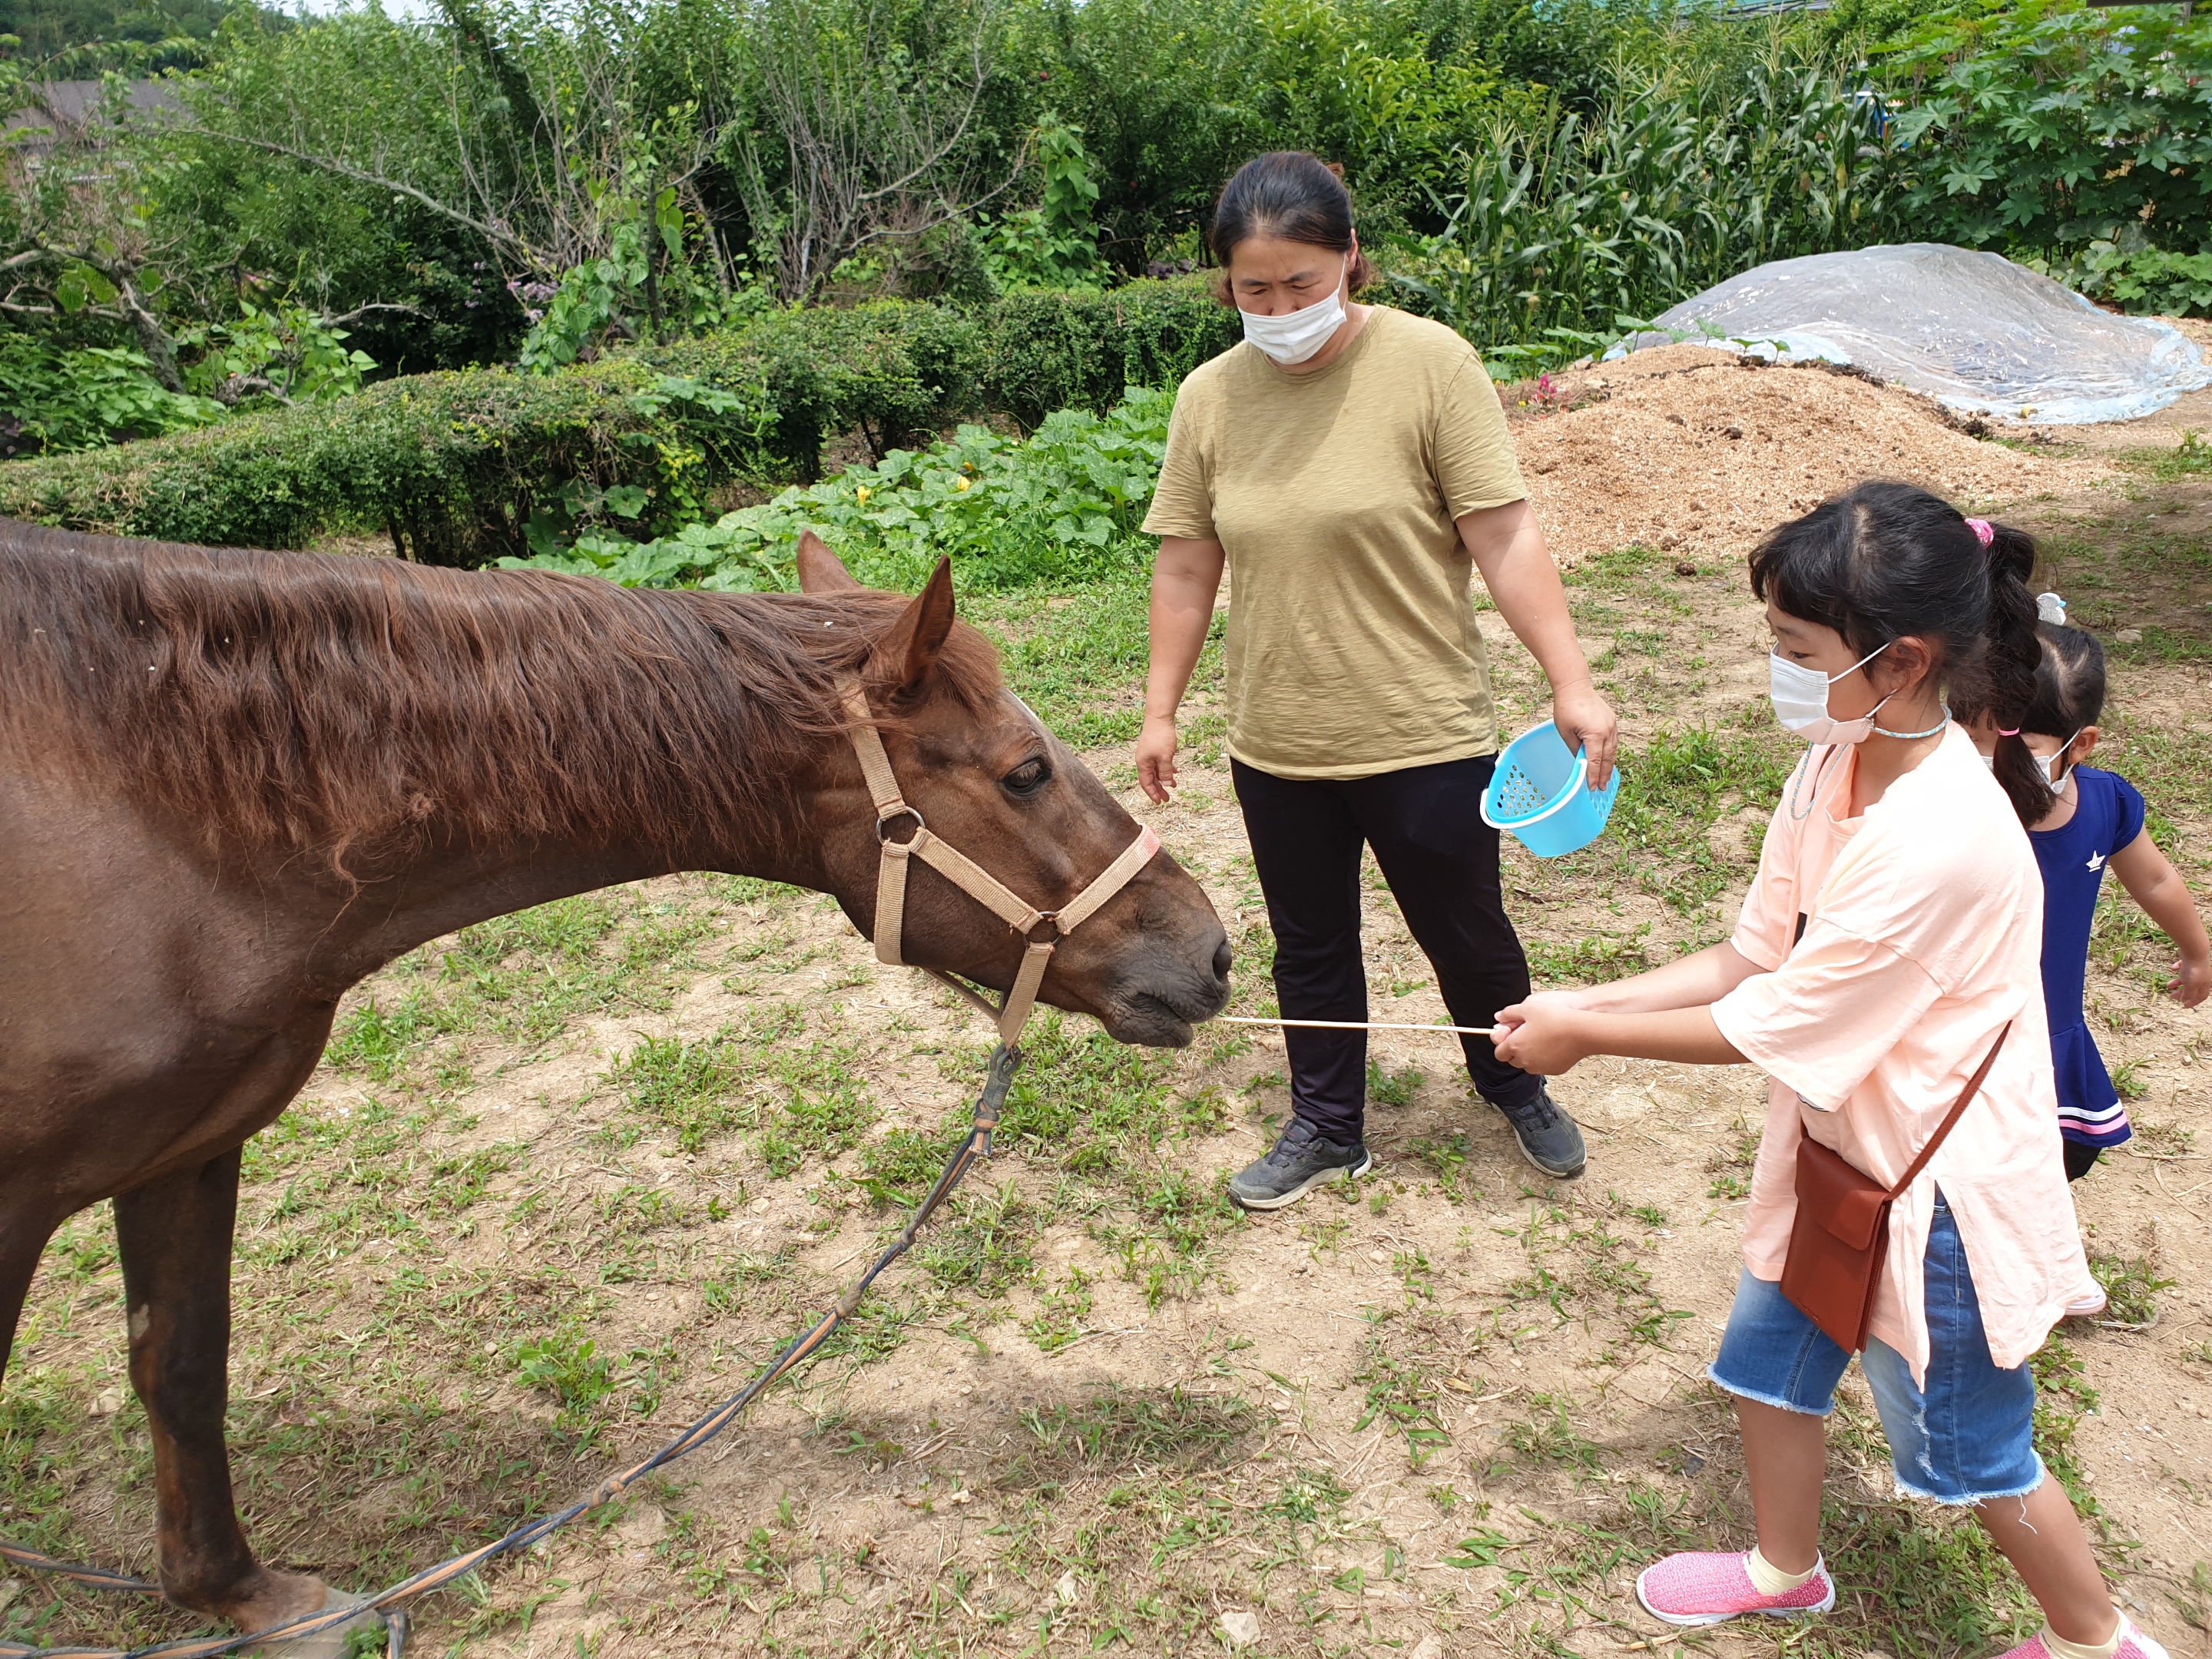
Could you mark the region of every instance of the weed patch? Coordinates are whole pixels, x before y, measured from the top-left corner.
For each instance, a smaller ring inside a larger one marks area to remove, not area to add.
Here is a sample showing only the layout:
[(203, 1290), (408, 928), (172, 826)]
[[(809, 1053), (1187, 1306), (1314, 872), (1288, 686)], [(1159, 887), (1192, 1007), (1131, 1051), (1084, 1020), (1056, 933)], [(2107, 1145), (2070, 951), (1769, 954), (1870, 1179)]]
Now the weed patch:
[(1157, 1468), (1200, 1469), (1227, 1462), (1259, 1425), (1259, 1415), (1249, 1402), (1234, 1395), (1195, 1395), (1179, 1388), (1151, 1390), (1116, 1389), (1100, 1391), (1081, 1404), (1048, 1407), (1023, 1413), (1018, 1421), (1030, 1443), (1018, 1452), (1002, 1484), (1013, 1487), (1060, 1485), (1078, 1472), (1097, 1473), (1140, 1465)]
[(2092, 1250), (2087, 1257), (2091, 1273), (2106, 1291), (2109, 1302), (2104, 1317), (2124, 1323), (2148, 1326), (2158, 1316), (2157, 1293), (2173, 1287), (2177, 1280), (2159, 1275), (2154, 1259), (2140, 1256), (2124, 1256)]

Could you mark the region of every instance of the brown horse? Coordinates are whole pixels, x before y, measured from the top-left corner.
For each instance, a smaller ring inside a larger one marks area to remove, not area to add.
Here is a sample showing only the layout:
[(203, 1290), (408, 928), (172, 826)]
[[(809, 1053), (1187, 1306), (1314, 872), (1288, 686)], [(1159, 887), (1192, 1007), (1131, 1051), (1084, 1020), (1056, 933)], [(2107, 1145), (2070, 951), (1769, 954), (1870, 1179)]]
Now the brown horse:
[[(861, 589), (818, 541), (801, 549), (802, 595), (649, 592), (539, 573), (459, 574), (381, 560), (229, 551), (83, 536), (0, 523), (0, 1329), (9, 1342), (45, 1240), (74, 1211), (112, 1197), (127, 1297), (131, 1379), (148, 1413), (155, 1455), (161, 1583), (173, 1601), (255, 1631), (325, 1605), (322, 1582), (259, 1565), (235, 1516), (224, 1436), (232, 1237), (242, 1144), (281, 1114), (314, 1068), (344, 991), (413, 946), (476, 921), (605, 885), (691, 868), (742, 873), (830, 891), (866, 932), (880, 858), (872, 807), (837, 693), (849, 676), (862, 683), (901, 782), (934, 832), (1044, 908), (1073, 896), (1130, 843), (1136, 826), (1092, 775), (1001, 688), (991, 647), (956, 619), (945, 566), (913, 602)], [(1132, 1042), (1177, 1046), (1226, 1002), (1229, 945), (1207, 899), (1186, 872), (1160, 854), (1054, 955), (1041, 994)], [(906, 959), (1006, 988), (1024, 941), (933, 870), (915, 868), (905, 903)]]

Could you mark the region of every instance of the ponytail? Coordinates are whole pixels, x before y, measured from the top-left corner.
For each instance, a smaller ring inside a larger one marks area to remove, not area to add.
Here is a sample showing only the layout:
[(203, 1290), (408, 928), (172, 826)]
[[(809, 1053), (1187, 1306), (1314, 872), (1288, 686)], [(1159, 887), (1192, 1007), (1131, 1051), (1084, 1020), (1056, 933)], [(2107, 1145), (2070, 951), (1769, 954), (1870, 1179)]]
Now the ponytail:
[[(2031, 827), (2050, 813), (2051, 798), (2042, 769), (2021, 735), (2036, 697), (2043, 652), (2035, 599), (2030, 587), (2036, 556), (2035, 543), (2027, 533), (2003, 524), (1991, 524), (1987, 555), (1990, 597), (1978, 665), (1980, 683), (1972, 701), (1994, 718), (2001, 733), (1994, 753), (1992, 771), (2023, 824)], [(1968, 687), (1960, 687), (1962, 704), (1967, 698)]]

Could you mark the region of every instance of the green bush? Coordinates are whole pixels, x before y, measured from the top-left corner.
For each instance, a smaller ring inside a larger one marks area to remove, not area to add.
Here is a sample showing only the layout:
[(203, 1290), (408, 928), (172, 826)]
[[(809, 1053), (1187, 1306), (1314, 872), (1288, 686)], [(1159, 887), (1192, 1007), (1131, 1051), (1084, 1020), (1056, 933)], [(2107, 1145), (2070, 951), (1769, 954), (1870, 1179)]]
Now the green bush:
[(1108, 292), (1026, 292), (1010, 295), (990, 308), (981, 353), (980, 407), (1010, 416), (1025, 427), (1036, 427), (1053, 410), (1068, 407), (1102, 410), (1112, 405), (1129, 386), (1172, 386), (1200, 363), (1237, 344), (1243, 331), (1236, 312), (1212, 299), (1202, 277), (1162, 282), (1139, 281)]
[(1144, 563), (1152, 544), (1139, 530), (1164, 453), (1173, 392), (1131, 387), (1124, 402), (1103, 417), (1081, 409), (1055, 411), (1024, 441), (971, 425), (921, 453), (895, 449), (877, 465), (851, 466), (836, 477), (645, 543), (596, 534), (504, 564), (595, 574), (631, 587), (699, 586), (719, 590), (789, 589), (798, 536), (810, 526), (825, 534), (855, 574), (870, 585), (898, 591), (918, 587), (940, 556), (956, 557), (965, 586), (1002, 587), (1042, 580), (1079, 581)]
[(616, 359), (554, 378), (495, 369), (459, 371), (387, 380), (353, 397), (234, 418), (213, 427), (101, 450), (0, 465), (0, 514), (71, 528), (220, 545), (298, 547), (331, 527), (374, 526), (389, 533), (396, 547), (423, 562), (471, 563), (524, 545), (532, 515), (564, 497), (586, 514), (696, 512), (695, 491), (713, 471), (733, 470), (767, 414), (720, 390), (659, 374), (636, 360)]
[(2016, 261), (2098, 301), (2112, 302), (2127, 314), (2139, 316), (2212, 316), (2212, 252), (2178, 253), (2146, 246), (2128, 250), (2116, 241), (2101, 240), (2048, 257), (2015, 250)]
[(155, 379), (144, 354), (122, 347), (66, 349), (30, 334), (17, 332), (0, 337), (0, 453), (76, 451), (204, 425), (222, 417), (223, 407), (208, 398), (169, 392)]
[[(2204, 120), (2207, 77), (2212, 77), (2212, 15), (2187, 16), (2185, 8), (2136, 6), (2113, 12), (2042, 0), (2014, 6), (1972, 0), (1934, 8), (1879, 50), (1873, 61), (1895, 112), (1906, 214), (1922, 235), (2043, 258), (2056, 276), (2112, 281), (2114, 297), (2188, 305), (2204, 281), (2202, 268), (2188, 269), (2187, 258), (2212, 252), (2212, 127)], [(2179, 268), (2155, 255), (2184, 256)], [(2117, 283), (2135, 277), (2132, 295)]]
[(615, 530), (650, 538), (706, 518), (710, 491), (732, 481), (759, 487), (815, 480), (826, 439), (857, 429), (876, 459), (933, 439), (965, 416), (997, 413), (1033, 428), (1054, 409), (1108, 410), (1130, 384), (1167, 386), (1237, 338), (1235, 317), (1189, 281), (1135, 283), (1109, 294), (1024, 294), (979, 310), (886, 301), (853, 309), (770, 310), (741, 328), (544, 375), (480, 368), (392, 379), (349, 398), (234, 418), (217, 426), (100, 451), (0, 465), (0, 514), (77, 529), (222, 545), (301, 546), (319, 532), (348, 527), (382, 530), (409, 557), (472, 565)]

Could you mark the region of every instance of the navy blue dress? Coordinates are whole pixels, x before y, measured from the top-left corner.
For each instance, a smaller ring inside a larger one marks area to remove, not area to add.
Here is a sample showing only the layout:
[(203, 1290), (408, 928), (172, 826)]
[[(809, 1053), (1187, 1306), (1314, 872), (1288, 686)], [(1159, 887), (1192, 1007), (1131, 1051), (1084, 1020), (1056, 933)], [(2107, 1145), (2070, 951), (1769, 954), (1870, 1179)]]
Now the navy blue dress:
[(2076, 811), (2066, 824), (2055, 830), (2030, 831), (2030, 839), (2044, 878), (2045, 904), (2041, 969), (2051, 1031), (2059, 1115), (2063, 1139), (2084, 1146), (2109, 1148), (2132, 1136), (2125, 1110), (2087, 1025), (2084, 1007), (2087, 955), (2094, 915), (2107, 860), (2135, 841), (2143, 828), (2145, 809), (2141, 795), (2129, 782), (2115, 775), (2084, 765), (2071, 773), (2077, 793)]

